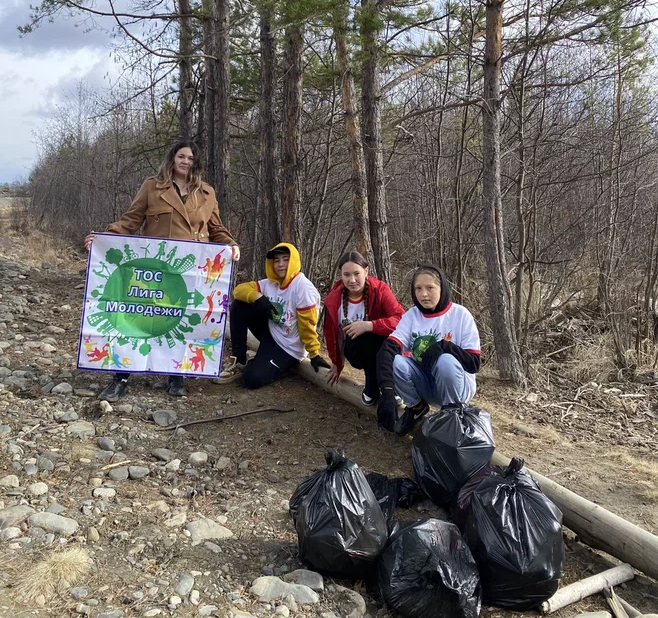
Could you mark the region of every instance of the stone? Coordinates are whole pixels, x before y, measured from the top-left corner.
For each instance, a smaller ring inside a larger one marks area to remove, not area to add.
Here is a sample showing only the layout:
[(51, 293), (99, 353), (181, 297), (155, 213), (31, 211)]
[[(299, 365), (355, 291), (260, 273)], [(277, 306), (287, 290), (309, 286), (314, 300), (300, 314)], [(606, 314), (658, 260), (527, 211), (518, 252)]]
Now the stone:
[(28, 520), (30, 526), (40, 527), (47, 531), (57, 534), (64, 537), (68, 537), (75, 533), (79, 526), (78, 522), (73, 519), (62, 516), (44, 512), (31, 514)]
[(168, 462), (172, 460), (176, 457), (176, 453), (168, 449), (164, 448), (156, 448), (151, 452), (152, 456), (161, 461)]
[(96, 616), (96, 618), (123, 618), (124, 614), (123, 610), (112, 610), (112, 611), (101, 613)]
[(276, 608), (275, 613), (276, 616), (281, 616), (284, 618), (289, 618), (290, 614), (290, 612), (289, 608), (284, 605), (280, 605), (280, 606)]
[(15, 475), (8, 475), (0, 479), (0, 488), (19, 488), (20, 484), (18, 477)]
[(517, 434), (529, 437), (535, 438), (539, 437), (537, 431), (533, 428), (529, 426), (521, 424), (514, 424), (512, 427), (512, 431)]
[(363, 618), (366, 612), (366, 603), (362, 596), (357, 592), (351, 589), (337, 585), (336, 584), (334, 587), (341, 597), (340, 603), (341, 615), (347, 618)]
[(39, 470), (50, 472), (54, 470), (56, 464), (52, 460), (47, 457), (43, 456), (37, 456), (37, 466)]
[(32, 507), (25, 505), (20, 505), (16, 506), (13, 506), (0, 510), (0, 530), (15, 526), (15, 525), (20, 523), (31, 515), (35, 513), (35, 511)]
[(11, 433), (11, 427), (7, 425), (4, 425), (0, 424), (0, 437), (3, 437)]
[(179, 577), (178, 581), (174, 589), (176, 594), (182, 597), (186, 597), (192, 591), (194, 584), (194, 578), (188, 573), (182, 573)]
[(234, 610), (233, 613), (233, 618), (256, 618), (256, 617), (249, 613), (243, 610)]
[(198, 465), (205, 464), (208, 460), (208, 454), (203, 451), (197, 451), (199, 452), (194, 452), (189, 455), (188, 460), (189, 465)]
[(109, 499), (116, 497), (116, 490), (112, 488), (106, 487), (100, 487), (93, 490), (92, 494), (94, 498)]
[(180, 510), (175, 513), (170, 517), (164, 521), (164, 526), (171, 528), (176, 528), (182, 526), (187, 520), (187, 514), (185, 510)]
[(190, 603), (194, 605), (198, 605), (200, 601), (200, 592), (197, 590), (193, 590), (190, 592), (189, 599)]
[(87, 531), (87, 540), (90, 542), (98, 542), (100, 538), (100, 536), (99, 532), (95, 527), (91, 526), (90, 526)]
[(66, 428), (66, 433), (71, 435), (80, 439), (86, 439), (95, 436), (95, 428), (93, 424), (89, 422), (85, 421), (76, 421), (69, 424)]
[(156, 616), (161, 615), (162, 611), (161, 609), (157, 608), (154, 608), (147, 610), (141, 615), (145, 618), (152, 618)]
[(173, 595), (169, 597), (169, 604), (172, 606), (177, 606), (181, 604), (182, 603), (182, 599), (181, 597), (176, 595)]
[(63, 382), (53, 387), (51, 393), (56, 394), (62, 394), (64, 395), (73, 393), (73, 387), (69, 383)]
[(42, 496), (48, 494), (49, 488), (47, 484), (42, 482), (38, 482), (30, 485), (27, 489), (28, 493), (33, 496), (36, 497)]
[(315, 604), (319, 602), (319, 597), (317, 593), (306, 586), (284, 582), (280, 578), (272, 576), (262, 576), (253, 581), (250, 593), (258, 597), (261, 603), (265, 603), (277, 599), (281, 599), (291, 595), (299, 604)]
[(109, 470), (108, 475), (110, 479), (115, 481), (126, 480), (129, 478), (129, 468), (126, 466), (123, 466), (115, 468)]
[(38, 469), (36, 465), (32, 463), (26, 463), (24, 467), (24, 469), (25, 473), (29, 476), (33, 476), (37, 474), (38, 473)]
[(215, 468), (219, 470), (223, 470), (229, 467), (231, 463), (231, 459), (229, 457), (223, 456), (216, 461)]
[(67, 511), (67, 508), (65, 506), (55, 503), (52, 504), (47, 507), (46, 512), (56, 514), (62, 514), (62, 513)]
[(217, 554), (218, 553), (222, 553), (222, 550), (220, 546), (216, 544), (209, 541), (208, 541), (204, 543), (204, 547), (213, 553)]
[(205, 617), (210, 616), (215, 612), (218, 611), (218, 607), (214, 605), (204, 605), (199, 608), (198, 612), (199, 616)]
[(304, 569), (299, 569), (283, 575), (283, 580), (290, 583), (300, 584), (308, 587), (318, 592), (322, 592), (324, 589), (323, 577), (318, 573)]
[(177, 412), (174, 410), (158, 410), (152, 413), (152, 417), (153, 421), (158, 425), (162, 427), (166, 427), (173, 424), (177, 419)]
[(87, 597), (88, 595), (88, 589), (83, 587), (75, 587), (71, 589), (70, 593), (73, 598), (78, 599), (83, 599)]
[(179, 459), (174, 459), (170, 461), (165, 465), (165, 470), (173, 472), (177, 472), (180, 468), (181, 464), (181, 460)]
[(150, 471), (148, 467), (140, 466), (129, 466), (128, 470), (130, 479), (136, 480), (144, 478), (150, 474)]
[(16, 527), (10, 527), (0, 531), (0, 541), (9, 541), (18, 538), (22, 536), (22, 532), (20, 528)]
[(222, 540), (233, 537), (233, 533), (227, 528), (212, 520), (204, 518), (187, 523), (186, 528), (190, 534), (193, 547), (205, 541), (210, 540)]
[(100, 437), (96, 440), (98, 445), (101, 450), (114, 452), (116, 449), (115, 441), (108, 437)]

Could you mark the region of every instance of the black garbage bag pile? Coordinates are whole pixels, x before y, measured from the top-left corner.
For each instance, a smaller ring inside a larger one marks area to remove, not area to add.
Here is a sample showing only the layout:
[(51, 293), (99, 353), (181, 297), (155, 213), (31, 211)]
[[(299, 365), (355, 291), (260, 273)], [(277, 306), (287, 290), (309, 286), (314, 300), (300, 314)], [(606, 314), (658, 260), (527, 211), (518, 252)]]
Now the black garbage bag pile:
[(489, 464), (495, 448), (490, 413), (470, 405), (453, 404), (442, 408), (440, 412), (426, 418), (414, 435), (412, 445), (412, 462), (416, 481), (427, 496), (438, 506), (445, 506), (456, 496), (463, 484), (481, 469)]
[(379, 588), (384, 599), (389, 606), (406, 618), (477, 618), (480, 608), (480, 580), (476, 564), (468, 547), (458, 529), (454, 524), (434, 519), (429, 519), (408, 524), (397, 524), (379, 561), (377, 571)]
[(412, 479), (403, 477), (391, 479), (384, 475), (372, 472), (366, 475), (366, 479), (375, 496), (390, 527), (393, 523), (394, 513), (396, 507), (408, 509), (418, 502), (424, 499), (424, 496), (416, 483)]
[(305, 564), (318, 571), (341, 579), (364, 578), (373, 573), (375, 564), (388, 539), (387, 523), (379, 504), (358, 464), (347, 459), (342, 451), (335, 450), (326, 454), (327, 468), (304, 479), (295, 491), (290, 501), (290, 511), (297, 530), (300, 558)]
[(457, 500), (461, 513), (465, 515), (465, 537), (479, 568), (484, 601), (492, 605), (519, 610), (535, 608), (557, 591), (563, 573), (564, 551), (562, 532), (562, 513), (541, 490), (537, 482), (523, 467), (523, 459), (514, 458), (507, 468), (493, 467), (479, 479), (479, 483), (465, 484)]

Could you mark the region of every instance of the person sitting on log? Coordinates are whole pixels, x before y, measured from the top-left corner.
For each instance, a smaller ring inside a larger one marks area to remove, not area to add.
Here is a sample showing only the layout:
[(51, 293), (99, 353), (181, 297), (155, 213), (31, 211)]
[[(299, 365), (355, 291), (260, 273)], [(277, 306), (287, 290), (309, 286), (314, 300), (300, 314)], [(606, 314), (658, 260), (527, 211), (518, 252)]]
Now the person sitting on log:
[[(232, 351), (231, 361), (216, 381), (220, 383), (227, 383), (241, 377), (245, 387), (252, 389), (259, 388), (286, 374), (308, 355), (316, 373), (322, 367), (329, 369), (330, 365), (319, 355), (320, 343), (316, 329), (320, 299), (319, 291), (301, 271), (301, 262), (298, 250), (291, 244), (279, 243), (266, 254), (266, 278), (241, 284), (235, 287), (229, 314)], [(247, 336), (249, 330), (260, 342), (256, 356), (247, 363)]]
[(324, 335), (327, 351), (333, 363), (326, 382), (332, 385), (338, 382), (346, 359), (355, 369), (362, 369), (365, 374), (365, 386), (361, 394), (363, 405), (371, 406), (381, 397), (377, 378), (376, 361), (378, 352), (388, 336), (394, 331), (405, 311), (387, 284), (369, 275), (369, 263), (359, 252), (352, 251), (344, 254), (338, 262), (341, 279), (335, 283), (325, 300)]
[[(414, 271), (411, 283), (411, 293), (414, 306), (403, 315), (396, 329), (382, 346), (377, 359), (377, 366), (381, 395), (377, 410), (378, 424), (399, 435), (404, 435), (413, 429), (415, 423), (429, 412), (429, 404), (441, 406), (454, 403), (468, 403), (476, 392), (475, 374), (480, 368), (481, 354), (479, 333), (473, 317), (465, 307), (451, 301), (450, 287), (444, 273), (433, 265), (422, 265)], [(403, 414), (398, 417), (397, 412), (396, 392), (406, 404)]]

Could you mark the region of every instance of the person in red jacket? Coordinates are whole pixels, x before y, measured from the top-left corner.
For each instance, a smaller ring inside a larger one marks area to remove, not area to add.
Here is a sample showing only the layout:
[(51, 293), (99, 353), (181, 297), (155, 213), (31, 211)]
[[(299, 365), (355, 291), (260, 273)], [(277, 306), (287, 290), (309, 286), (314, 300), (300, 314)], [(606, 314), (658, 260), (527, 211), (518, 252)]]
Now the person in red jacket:
[(363, 256), (354, 250), (343, 255), (338, 264), (341, 277), (334, 285), (325, 300), (324, 336), (327, 350), (332, 362), (327, 380), (330, 386), (338, 382), (346, 359), (355, 369), (362, 369), (365, 374), (365, 386), (361, 395), (362, 402), (366, 405), (373, 405), (379, 398), (380, 394), (376, 368), (376, 358), (382, 344), (395, 329), (405, 310), (396, 298), (387, 284), (369, 275), (369, 265)]

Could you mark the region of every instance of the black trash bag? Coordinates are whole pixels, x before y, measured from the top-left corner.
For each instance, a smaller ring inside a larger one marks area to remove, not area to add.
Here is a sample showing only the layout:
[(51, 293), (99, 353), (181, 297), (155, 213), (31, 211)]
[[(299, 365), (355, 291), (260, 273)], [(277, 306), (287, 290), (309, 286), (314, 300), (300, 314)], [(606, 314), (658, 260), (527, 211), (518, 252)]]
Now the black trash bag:
[(333, 451), (326, 454), (327, 466), (325, 470), (305, 478), (295, 491), (290, 501), (290, 509), (297, 529), (300, 559), (313, 569), (340, 579), (365, 578), (373, 573), (376, 560), (385, 546), (388, 536), (387, 522), (375, 497), (358, 465), (346, 458), (342, 451)]
[[(563, 574), (564, 550), (562, 531), (562, 512), (541, 490), (537, 482), (523, 467), (523, 460), (515, 458), (506, 469), (496, 467), (496, 474), (483, 477), (471, 493), (470, 510), (466, 523), (465, 536), (479, 569), (482, 582), (483, 598), (490, 605), (518, 610), (525, 610), (537, 607), (556, 592)], [(472, 489), (464, 487), (465, 492)]]
[(382, 597), (391, 608), (406, 618), (476, 618), (480, 610), (480, 580), (476, 564), (469, 549), (457, 527), (451, 523), (434, 519), (427, 519), (409, 524), (397, 524), (378, 563), (378, 583)]
[(471, 500), (473, 493), (484, 477), (500, 474), (501, 468), (497, 466), (487, 465), (474, 474), (462, 487), (457, 495), (450, 504), (450, 517), (463, 533), (470, 511)]
[(457, 404), (442, 407), (440, 412), (425, 419), (414, 435), (412, 445), (412, 461), (416, 481), (427, 496), (438, 506), (445, 506), (455, 497), (463, 484), (483, 467), (489, 464), (495, 448), (490, 413), (473, 406)]
[(417, 484), (412, 479), (403, 477), (390, 479), (384, 475), (372, 472), (366, 475), (366, 479), (376, 498), (389, 525), (393, 522), (395, 508), (399, 507), (407, 509), (423, 499), (424, 497)]

